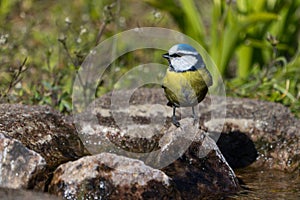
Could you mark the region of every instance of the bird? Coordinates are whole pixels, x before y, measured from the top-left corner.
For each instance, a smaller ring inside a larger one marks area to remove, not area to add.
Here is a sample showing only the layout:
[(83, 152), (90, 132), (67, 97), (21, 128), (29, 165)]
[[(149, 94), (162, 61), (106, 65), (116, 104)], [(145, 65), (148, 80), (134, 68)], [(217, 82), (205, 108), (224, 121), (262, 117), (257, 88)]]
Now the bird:
[(173, 108), (172, 122), (176, 127), (180, 127), (180, 123), (176, 119), (175, 113), (177, 107), (192, 107), (192, 111), (194, 122), (197, 118), (194, 107), (203, 100), (208, 92), (208, 89), (213, 83), (212, 77), (205, 64), (202, 57), (195, 48), (188, 44), (176, 44), (169, 49), (167, 53), (163, 54), (163, 58), (167, 59), (169, 66), (163, 79), (162, 84), (162, 88), (164, 89), (165, 95), (168, 100), (167, 105)]

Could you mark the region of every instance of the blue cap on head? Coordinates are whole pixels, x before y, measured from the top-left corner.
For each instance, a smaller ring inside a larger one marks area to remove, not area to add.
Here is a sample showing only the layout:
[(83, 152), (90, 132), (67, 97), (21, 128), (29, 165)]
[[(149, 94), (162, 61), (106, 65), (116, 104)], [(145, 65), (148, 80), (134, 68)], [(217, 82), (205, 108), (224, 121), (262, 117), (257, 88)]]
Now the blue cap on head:
[(199, 54), (195, 48), (188, 44), (177, 44), (173, 46), (169, 49), (169, 54), (171, 55), (177, 53), (187, 54), (194, 55), (199, 55)]
[(195, 48), (188, 44), (176, 44), (169, 49), (168, 54), (164, 54), (164, 58), (168, 59), (170, 65), (170, 69), (178, 72), (191, 71), (197, 70), (201, 68), (205, 68), (205, 64), (203, 61), (202, 57), (197, 51)]
[(178, 51), (182, 50), (187, 51), (193, 51), (191, 52), (196, 51), (196, 49), (190, 45), (186, 44), (177, 44), (177, 49)]

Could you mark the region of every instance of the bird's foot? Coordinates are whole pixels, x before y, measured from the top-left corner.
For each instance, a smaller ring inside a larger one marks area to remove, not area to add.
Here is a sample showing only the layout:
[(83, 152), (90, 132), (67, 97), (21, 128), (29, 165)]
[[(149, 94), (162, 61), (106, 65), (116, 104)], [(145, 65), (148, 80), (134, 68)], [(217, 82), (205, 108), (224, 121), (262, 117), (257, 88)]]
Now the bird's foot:
[(192, 118), (194, 119), (193, 122), (193, 126), (197, 125), (199, 123), (199, 119), (196, 117)]
[(197, 125), (199, 123), (199, 119), (196, 114), (195, 111), (194, 107), (192, 107), (192, 111), (193, 115), (192, 116), (194, 120), (193, 121), (193, 126)]
[(180, 123), (176, 120), (176, 117), (172, 117), (172, 122), (176, 127), (180, 127)]

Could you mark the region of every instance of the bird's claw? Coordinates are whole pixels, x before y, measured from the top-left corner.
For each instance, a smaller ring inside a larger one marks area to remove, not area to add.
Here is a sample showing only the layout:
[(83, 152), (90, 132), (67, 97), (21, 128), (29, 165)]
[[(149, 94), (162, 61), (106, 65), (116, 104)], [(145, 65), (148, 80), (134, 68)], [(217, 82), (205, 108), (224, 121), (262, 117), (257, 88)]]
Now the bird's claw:
[(172, 122), (176, 127), (180, 127), (180, 123), (177, 121), (175, 117), (172, 118)]
[(200, 121), (198, 120), (200, 119), (194, 118), (193, 122), (193, 126), (198, 125), (196, 124)]

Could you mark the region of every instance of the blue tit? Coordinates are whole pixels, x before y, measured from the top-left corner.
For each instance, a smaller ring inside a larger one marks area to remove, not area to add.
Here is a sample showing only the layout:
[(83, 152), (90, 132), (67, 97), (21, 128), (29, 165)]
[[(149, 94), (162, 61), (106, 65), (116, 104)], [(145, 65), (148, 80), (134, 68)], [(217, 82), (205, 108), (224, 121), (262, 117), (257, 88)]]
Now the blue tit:
[(163, 57), (167, 59), (169, 64), (169, 67), (163, 80), (163, 85), (164, 91), (166, 96), (169, 101), (167, 105), (173, 107), (172, 123), (179, 128), (180, 124), (176, 119), (175, 114), (177, 107), (192, 107), (193, 116), (195, 121), (197, 119), (195, 113), (194, 107), (204, 99), (208, 91), (208, 87), (209, 87), (213, 84), (212, 77), (206, 67), (201, 55), (191, 46), (187, 44), (177, 44), (169, 49), (168, 53), (163, 54)]

